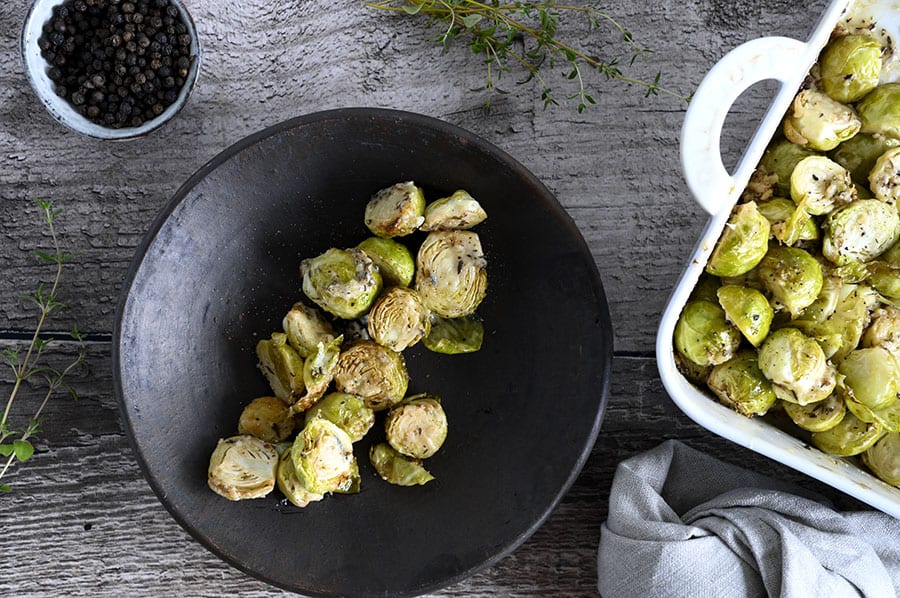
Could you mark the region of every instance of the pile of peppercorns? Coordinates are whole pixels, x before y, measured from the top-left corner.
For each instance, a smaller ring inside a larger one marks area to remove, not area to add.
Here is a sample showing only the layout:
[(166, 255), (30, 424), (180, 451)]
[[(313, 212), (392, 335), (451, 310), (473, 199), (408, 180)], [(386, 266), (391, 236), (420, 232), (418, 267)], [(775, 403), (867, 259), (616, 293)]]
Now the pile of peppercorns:
[(168, 0), (69, 0), (53, 8), (53, 15), (44, 26), (38, 42), (42, 55), (49, 65), (47, 75), (56, 84), (56, 93), (67, 101), (81, 114), (95, 123), (110, 128), (137, 127), (158, 116), (175, 101), (186, 82), (193, 58), (190, 53), (191, 34), (178, 9)]

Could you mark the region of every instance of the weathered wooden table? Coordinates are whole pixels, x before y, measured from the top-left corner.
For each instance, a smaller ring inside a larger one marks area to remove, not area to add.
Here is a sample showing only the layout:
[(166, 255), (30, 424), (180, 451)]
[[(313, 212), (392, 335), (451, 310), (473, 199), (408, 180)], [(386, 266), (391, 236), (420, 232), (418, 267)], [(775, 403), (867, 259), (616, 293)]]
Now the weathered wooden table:
[[(483, 85), (482, 60), (461, 46), (442, 51), (414, 21), (367, 9), (360, 0), (325, 3), (281, 0), (189, 0), (205, 50), (200, 81), (187, 108), (172, 123), (144, 139), (121, 143), (100, 142), (66, 131), (46, 114), (26, 83), (19, 56), (19, 34), (27, 2), (0, 3), (0, 346), (22, 346), (34, 326), (33, 311), (18, 298), (50, 275), (30, 252), (49, 244), (33, 198), (50, 199), (65, 210), (59, 226), (65, 247), (79, 255), (66, 269), (60, 297), (70, 308), (50, 325), (53, 332), (66, 331), (75, 320), (89, 340), (88, 370), (74, 381), (80, 400), (59, 397), (50, 404), (35, 457), (7, 478), (15, 491), (0, 498), (0, 595), (230, 595), (261, 596), (281, 593), (226, 565), (188, 536), (158, 502), (132, 457), (113, 395), (110, 355), (114, 313), (122, 281), (136, 246), (159, 210), (190, 174), (227, 146), (250, 133), (296, 115), (342, 106), (380, 106), (421, 112), (467, 128), (504, 149), (530, 169), (554, 192), (587, 239), (605, 284), (615, 331), (615, 354), (611, 392), (600, 436), (579, 479), (546, 524), (517, 551), (491, 568), (438, 594), (463, 596), (588, 596), (597, 594), (595, 553), (616, 463), (669, 438), (678, 438), (729, 461), (752, 466), (824, 492), (845, 506), (855, 503), (815, 482), (704, 431), (682, 415), (662, 390), (652, 350), (660, 312), (706, 219), (682, 182), (678, 157), (678, 137), (685, 105), (667, 97), (645, 99), (640, 90), (616, 83), (600, 84), (596, 106), (579, 115), (572, 106), (543, 111), (537, 87), (502, 81), (513, 93), (496, 99), (490, 115), (481, 109), (484, 97), (469, 90)], [(604, 3), (642, 42), (657, 51), (636, 72), (647, 78), (662, 70), (664, 85), (689, 93), (718, 58), (741, 42), (766, 34), (806, 38), (825, 2), (817, 0), (809, 8), (784, 0), (651, 0), (640, 2), (614, 0)], [(751, 89), (732, 111), (723, 145), (732, 165), (748, 139), (775, 87), (763, 85)], [(575, 28), (573, 35), (599, 53), (620, 47), (616, 35)], [(17, 402), (15, 414), (24, 416), (37, 405), (33, 397)], [(5, 377), (0, 383), (4, 401), (10, 387)], [(59, 342), (56, 352), (72, 349)]]

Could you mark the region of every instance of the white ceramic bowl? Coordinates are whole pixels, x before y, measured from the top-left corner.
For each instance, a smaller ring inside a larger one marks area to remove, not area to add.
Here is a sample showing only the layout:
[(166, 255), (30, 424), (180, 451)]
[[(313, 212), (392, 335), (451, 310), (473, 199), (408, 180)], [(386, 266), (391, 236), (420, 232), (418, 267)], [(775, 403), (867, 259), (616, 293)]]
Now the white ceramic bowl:
[(175, 116), (187, 102), (198, 77), (201, 57), (201, 50), (196, 26), (183, 3), (179, 0), (169, 0), (178, 10), (192, 37), (190, 52), (192, 59), (191, 66), (185, 82), (175, 102), (167, 107), (160, 115), (136, 127), (111, 128), (96, 124), (77, 112), (66, 100), (55, 93), (55, 85), (47, 75), (48, 64), (41, 54), (38, 41), (42, 33), (42, 27), (52, 16), (53, 8), (63, 3), (66, 0), (35, 0), (27, 15), (23, 26), (20, 44), (25, 72), (31, 86), (43, 105), (54, 119), (73, 130), (95, 138), (109, 140), (123, 140), (141, 137), (158, 128)]
[[(827, 9), (807, 43), (783, 37), (767, 37), (748, 42), (730, 52), (711, 69), (698, 88), (686, 114), (681, 137), (681, 155), (686, 181), (695, 198), (711, 217), (669, 301), (659, 328), (656, 348), (658, 365), (664, 386), (679, 408), (700, 425), (723, 437), (810, 475), (891, 515), (900, 518), (900, 489), (890, 486), (848, 460), (828, 455), (758, 418), (750, 419), (720, 404), (690, 382), (677, 370), (673, 351), (673, 333), (679, 315), (702, 272), (731, 212), (805, 77), (839, 21), (852, 13), (856, 17), (868, 16), (888, 32), (900, 32), (900, 0), (835, 0)], [(767, 79), (777, 80), (782, 85), (734, 173), (728, 173), (722, 162), (719, 141), (725, 118), (735, 100), (751, 85)]]

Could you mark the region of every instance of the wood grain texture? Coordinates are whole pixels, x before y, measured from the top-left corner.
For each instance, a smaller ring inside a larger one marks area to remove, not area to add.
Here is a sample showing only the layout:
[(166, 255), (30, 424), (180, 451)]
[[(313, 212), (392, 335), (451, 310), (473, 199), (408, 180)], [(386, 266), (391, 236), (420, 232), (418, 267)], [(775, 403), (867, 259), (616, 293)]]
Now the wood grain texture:
[[(16, 492), (0, 498), (0, 555), (7, 556), (0, 580), (0, 596), (275, 596), (284, 594), (228, 566), (197, 543), (170, 517), (144, 480), (129, 447), (112, 392), (110, 345), (116, 302), (133, 253), (156, 216), (181, 184), (213, 156), (250, 133), (297, 115), (345, 106), (378, 106), (421, 112), (467, 128), (511, 154), (548, 186), (578, 225), (598, 265), (610, 304), (617, 353), (607, 411), (599, 439), (580, 477), (542, 528), (513, 553), (492, 567), (434, 596), (596, 596), (595, 554), (616, 463), (674, 437), (726, 460), (789, 479), (832, 498), (842, 508), (860, 508), (858, 503), (786, 468), (705, 432), (680, 413), (661, 387), (652, 353), (658, 318), (706, 219), (682, 181), (677, 145), (685, 104), (667, 97), (644, 98), (640, 90), (612, 82), (598, 85), (598, 105), (579, 115), (570, 106), (544, 111), (534, 84), (515, 85), (516, 74), (505, 75), (500, 84), (512, 93), (495, 97), (491, 114), (482, 110), (483, 96), (469, 90), (483, 85), (482, 61), (460, 44), (443, 50), (422, 31), (420, 21), (368, 10), (357, 0), (325, 3), (288, 0), (189, 0), (204, 51), (199, 84), (186, 108), (173, 122), (146, 138), (124, 143), (105, 143), (78, 136), (52, 121), (29, 89), (19, 59), (18, 38), (27, 3), (0, 2), (0, 348), (18, 344), (34, 325), (33, 313), (17, 297), (51, 275), (30, 253), (50, 243), (31, 198), (46, 197), (66, 210), (59, 227), (64, 245), (79, 256), (67, 267), (61, 298), (70, 308), (50, 329), (65, 332), (75, 320), (90, 337), (87, 367), (75, 380), (80, 399), (57, 398), (50, 405), (36, 456), (9, 479)], [(647, 79), (662, 71), (662, 84), (685, 93), (692, 91), (715, 61), (738, 44), (763, 35), (808, 36), (826, 2), (815, 0), (802, 6), (788, 0), (610, 0), (603, 7), (655, 52), (636, 72)], [(735, 164), (775, 88), (762, 83), (743, 95), (730, 114), (722, 144), (727, 166)], [(607, 56), (622, 50), (615, 34), (571, 24), (564, 31), (593, 52)], [(17, 403), (17, 419), (37, 405), (30, 388), (27, 399)], [(62, 343), (56, 358), (72, 356), (72, 346)], [(9, 380), (0, 376), (0, 396), (7, 396)]]

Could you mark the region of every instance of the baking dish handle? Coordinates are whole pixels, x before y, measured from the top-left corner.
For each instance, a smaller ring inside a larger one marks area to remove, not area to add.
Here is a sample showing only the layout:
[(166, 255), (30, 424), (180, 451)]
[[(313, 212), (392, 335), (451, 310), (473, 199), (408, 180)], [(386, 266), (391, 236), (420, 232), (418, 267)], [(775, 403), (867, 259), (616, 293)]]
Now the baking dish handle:
[(735, 203), (734, 193), (740, 193), (738, 182), (723, 166), (720, 148), (720, 139), (726, 116), (739, 96), (753, 84), (770, 79), (779, 81), (784, 85), (798, 78), (798, 64), (810, 49), (807, 43), (785, 37), (765, 37), (746, 42), (731, 51), (712, 67), (698, 87), (687, 110), (681, 134), (681, 160), (687, 184), (700, 206), (713, 216), (721, 209)]

